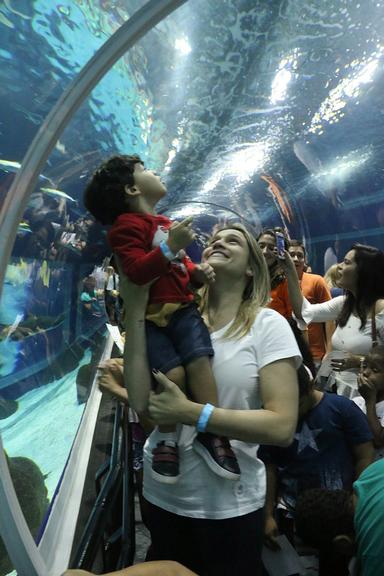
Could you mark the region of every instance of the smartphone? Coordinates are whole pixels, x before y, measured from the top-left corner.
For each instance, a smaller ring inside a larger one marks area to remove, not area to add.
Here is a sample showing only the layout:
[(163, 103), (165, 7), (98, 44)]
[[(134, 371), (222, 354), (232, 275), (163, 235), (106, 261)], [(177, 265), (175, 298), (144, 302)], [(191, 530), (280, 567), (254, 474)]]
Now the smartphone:
[(277, 246), (278, 258), (285, 260), (285, 239), (284, 235), (280, 232), (276, 232), (276, 244)]

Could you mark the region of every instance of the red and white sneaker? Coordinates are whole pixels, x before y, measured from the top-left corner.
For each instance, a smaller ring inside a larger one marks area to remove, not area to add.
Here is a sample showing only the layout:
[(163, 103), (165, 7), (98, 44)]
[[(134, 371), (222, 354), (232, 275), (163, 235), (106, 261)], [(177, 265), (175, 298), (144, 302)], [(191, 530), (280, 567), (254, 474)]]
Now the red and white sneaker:
[(209, 433), (198, 433), (194, 441), (193, 446), (194, 450), (202, 457), (212, 472), (224, 479), (235, 481), (239, 480), (241, 471), (235, 454), (232, 449), (228, 438), (214, 435)]
[(152, 451), (152, 477), (159, 482), (167, 484), (173, 484), (177, 482), (179, 478), (179, 462), (178, 447), (177, 443), (170, 440), (166, 440), (164, 441), (160, 441)]

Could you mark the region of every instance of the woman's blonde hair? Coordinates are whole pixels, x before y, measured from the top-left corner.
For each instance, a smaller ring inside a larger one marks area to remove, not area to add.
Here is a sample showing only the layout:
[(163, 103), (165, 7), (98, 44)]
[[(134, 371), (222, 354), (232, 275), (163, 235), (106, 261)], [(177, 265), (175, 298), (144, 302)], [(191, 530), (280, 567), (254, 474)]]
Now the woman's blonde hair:
[(338, 288), (339, 286), (337, 282), (340, 275), (338, 271), (338, 264), (333, 264), (327, 271), (324, 276), (324, 279), (329, 288)]
[[(270, 299), (270, 283), (267, 264), (259, 246), (253, 234), (243, 225), (239, 223), (234, 223), (215, 229), (214, 236), (218, 232), (226, 229), (239, 231), (245, 237), (249, 250), (249, 260), (248, 264), (251, 269), (252, 273), (244, 290), (242, 301), (235, 319), (223, 336), (226, 338), (233, 337), (239, 339), (247, 334), (250, 330), (253, 324), (259, 309), (267, 305)], [(202, 289), (200, 306), (200, 310), (202, 314), (208, 309), (209, 287), (207, 286)]]

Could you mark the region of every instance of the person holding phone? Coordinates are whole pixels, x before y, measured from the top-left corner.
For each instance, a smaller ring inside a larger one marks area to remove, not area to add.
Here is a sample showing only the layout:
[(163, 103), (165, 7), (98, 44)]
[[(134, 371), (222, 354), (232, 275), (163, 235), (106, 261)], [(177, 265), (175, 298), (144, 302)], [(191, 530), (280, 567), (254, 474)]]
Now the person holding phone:
[(289, 244), (287, 239), (280, 230), (270, 229), (265, 229), (259, 235), (257, 240), (267, 264), (269, 272), (271, 292), (271, 299), (267, 307), (274, 309), (291, 322), (292, 318), (292, 309), (289, 298), (287, 282), (282, 264), (282, 260), (285, 256), (285, 252), (288, 248)]
[(325, 374), (325, 370), (332, 376), (338, 393), (352, 398), (358, 394), (358, 373), (362, 360), (376, 344), (384, 344), (384, 253), (375, 247), (354, 243), (338, 266), (340, 287), (344, 289), (345, 295), (336, 297), (329, 301), (313, 305), (302, 295), (294, 262), (287, 251), (284, 263), (289, 289), (289, 294), (295, 316), (300, 327), (305, 326), (311, 322), (323, 322), (335, 320), (337, 325), (336, 329), (332, 336), (332, 351), (323, 361), (318, 374)]
[[(166, 188), (158, 175), (145, 167), (139, 156), (113, 156), (96, 170), (85, 191), (84, 202), (87, 209), (103, 224), (112, 225), (108, 233), (108, 239), (117, 258), (118, 269), (136, 284), (143, 285), (152, 282), (146, 316), (146, 328), (149, 362), (152, 369), (161, 370), (183, 390), (187, 388), (192, 399), (197, 402), (214, 406), (218, 405), (217, 390), (210, 363), (213, 351), (208, 330), (199, 313), (190, 284), (197, 286), (215, 281), (215, 270), (206, 262), (196, 266), (186, 255), (184, 249), (194, 240), (195, 234), (192, 227), (192, 217), (180, 222), (172, 222), (168, 217), (156, 214), (156, 204), (166, 195)], [(195, 439), (194, 448), (213, 472), (223, 478), (235, 481), (240, 478), (240, 468), (227, 438), (201, 432)], [(173, 427), (162, 428), (152, 452), (152, 475), (159, 483), (173, 484), (177, 482), (180, 474), (177, 430)], [(128, 394), (131, 407), (141, 416), (147, 407), (140, 402), (140, 381), (130, 380)]]
[[(302, 294), (311, 304), (316, 304), (329, 301), (332, 297), (323, 277), (316, 274), (306, 272), (307, 258), (306, 250), (303, 242), (291, 238), (288, 252), (294, 263), (299, 281)], [(330, 350), (330, 343), (333, 332), (335, 328), (333, 321), (326, 323), (311, 323), (308, 327), (308, 342), (317, 370), (321, 364), (322, 359), (328, 350)]]

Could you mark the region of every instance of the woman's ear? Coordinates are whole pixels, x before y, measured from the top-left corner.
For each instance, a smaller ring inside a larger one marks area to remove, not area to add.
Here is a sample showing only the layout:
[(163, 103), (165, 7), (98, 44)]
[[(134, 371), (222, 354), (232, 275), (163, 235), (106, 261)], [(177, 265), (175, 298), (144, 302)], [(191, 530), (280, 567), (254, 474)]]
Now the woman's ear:
[(252, 270), (251, 267), (248, 267), (246, 270), (246, 276), (250, 277), (254, 277), (252, 276), (254, 275)]

